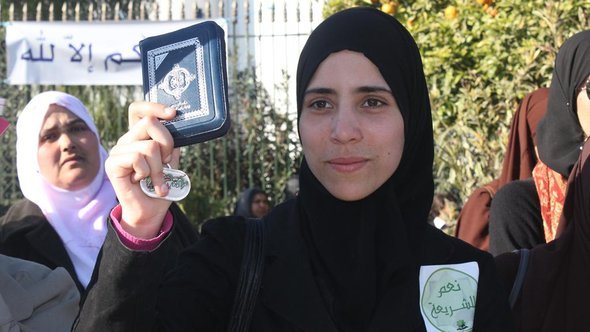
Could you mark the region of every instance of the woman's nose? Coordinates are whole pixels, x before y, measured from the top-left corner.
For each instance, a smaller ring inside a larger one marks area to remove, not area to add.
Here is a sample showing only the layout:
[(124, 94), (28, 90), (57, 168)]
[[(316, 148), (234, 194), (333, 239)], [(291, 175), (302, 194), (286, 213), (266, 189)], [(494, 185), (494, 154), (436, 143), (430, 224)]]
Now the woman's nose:
[(60, 146), (63, 152), (64, 151), (70, 151), (74, 149), (75, 149), (76, 146), (74, 141), (71, 136), (67, 133), (64, 133), (60, 135)]
[(334, 141), (340, 143), (345, 143), (354, 142), (362, 139), (362, 132), (359, 123), (359, 116), (353, 107), (340, 107), (334, 114), (332, 121), (331, 134), (330, 138)]

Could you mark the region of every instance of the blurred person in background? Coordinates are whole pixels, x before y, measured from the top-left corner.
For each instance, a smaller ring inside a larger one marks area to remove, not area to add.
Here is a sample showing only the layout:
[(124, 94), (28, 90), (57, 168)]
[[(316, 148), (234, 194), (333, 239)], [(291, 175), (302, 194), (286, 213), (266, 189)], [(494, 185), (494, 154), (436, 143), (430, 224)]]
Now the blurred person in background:
[(237, 216), (241, 216), (247, 218), (261, 218), (267, 214), (270, 210), (270, 206), (268, 196), (264, 191), (258, 188), (251, 188), (245, 190), (240, 194), (235, 206), (233, 215)]
[(450, 195), (446, 194), (439, 193), (435, 193), (433, 197), (433, 201), (428, 220), (429, 224), (435, 227), (444, 231), (448, 234), (450, 230), (454, 229), (455, 224), (456, 212), (456, 206), (452, 199)]

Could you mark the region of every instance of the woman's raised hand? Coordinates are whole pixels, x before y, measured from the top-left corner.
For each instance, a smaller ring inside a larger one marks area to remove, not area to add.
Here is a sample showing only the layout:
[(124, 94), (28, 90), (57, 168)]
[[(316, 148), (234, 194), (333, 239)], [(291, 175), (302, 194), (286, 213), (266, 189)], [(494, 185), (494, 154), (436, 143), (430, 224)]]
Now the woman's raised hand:
[(177, 111), (168, 108), (164, 105), (150, 102), (134, 102), (129, 107), (129, 131), (121, 137), (111, 151), (105, 165), (106, 172), (113, 186), (122, 209), (122, 215), (121, 226), (129, 233), (136, 237), (147, 239), (155, 237), (160, 230), (165, 215), (171, 203), (167, 200), (148, 197), (141, 189), (138, 181), (150, 175), (157, 195), (164, 196), (169, 192), (164, 179), (163, 170), (165, 164), (169, 164), (174, 168), (178, 167), (179, 157), (179, 149), (174, 149), (174, 143), (170, 133), (160, 121), (173, 119)]

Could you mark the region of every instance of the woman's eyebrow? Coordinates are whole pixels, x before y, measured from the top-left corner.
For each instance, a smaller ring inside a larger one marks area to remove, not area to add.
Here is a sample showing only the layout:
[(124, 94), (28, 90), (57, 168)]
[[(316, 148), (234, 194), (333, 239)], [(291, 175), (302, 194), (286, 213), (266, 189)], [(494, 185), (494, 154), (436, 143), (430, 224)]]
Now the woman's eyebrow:
[(56, 124), (52, 125), (51, 127), (41, 128), (40, 133), (40, 134), (43, 133), (55, 130), (58, 128), (58, 125)]
[(386, 92), (390, 94), (392, 94), (392, 92), (389, 88), (381, 86), (362, 86), (358, 88), (355, 91), (364, 93), (379, 92)]
[[(364, 93), (385, 92), (391, 94), (392, 94), (392, 92), (388, 87), (378, 86), (361, 86), (357, 88), (354, 90), (358, 93)], [(335, 95), (336, 93), (337, 92), (333, 89), (329, 88), (311, 88), (305, 91), (305, 95), (310, 94), (330, 94)]]
[(336, 92), (334, 89), (328, 88), (311, 88), (307, 90), (306, 90), (304, 94), (306, 95), (309, 94), (336, 94)]
[[(86, 122), (83, 120), (79, 118), (67, 122), (67, 123), (63, 126), (68, 128), (76, 125), (80, 123), (82, 123), (86, 125)], [(58, 123), (54, 124), (50, 127), (45, 128), (41, 128), (41, 133), (50, 132), (48, 131), (56, 130), (61, 127)]]
[(66, 126), (71, 126), (76, 125), (81, 123), (85, 125), (86, 125), (86, 122), (83, 120), (79, 118), (75, 119), (66, 123)]

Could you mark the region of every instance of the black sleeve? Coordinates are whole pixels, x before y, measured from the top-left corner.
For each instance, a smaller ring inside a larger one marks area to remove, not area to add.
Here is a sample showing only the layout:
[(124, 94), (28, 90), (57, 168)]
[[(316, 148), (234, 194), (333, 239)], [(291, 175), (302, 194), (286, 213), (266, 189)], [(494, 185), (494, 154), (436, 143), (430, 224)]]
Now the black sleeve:
[(511, 252), (509, 253), (505, 253), (495, 257), (495, 262), (497, 269), (500, 281), (504, 290), (506, 294), (510, 294), (513, 286), (516, 275), (518, 270), (520, 258), (519, 254)]
[(93, 283), (86, 295), (73, 331), (190, 331), (198, 329), (204, 331), (223, 331), (225, 327), (233, 299), (243, 244), (244, 228), (243, 219), (224, 218), (211, 221), (204, 225), (202, 238), (185, 250), (179, 244), (179, 230), (176, 219), (172, 231), (156, 250), (148, 252), (131, 251), (123, 245), (109, 222), (109, 230), (93, 275)]
[(480, 274), (478, 290), (478, 294), (474, 325), (474, 332), (485, 331), (514, 331), (514, 325), (507, 298), (508, 296), (499, 279), (492, 255), (486, 254), (486, 258), (479, 261)]
[(173, 231), (156, 250), (149, 252), (129, 250), (121, 243), (109, 220), (109, 229), (94, 271), (92, 281), (82, 301), (81, 309), (73, 329), (75, 331), (151, 331), (156, 325), (156, 310), (157, 290), (163, 278), (167, 263), (167, 259), (176, 255), (171, 239)]

